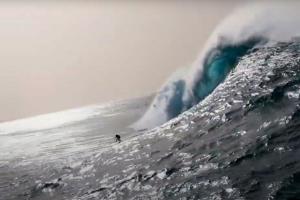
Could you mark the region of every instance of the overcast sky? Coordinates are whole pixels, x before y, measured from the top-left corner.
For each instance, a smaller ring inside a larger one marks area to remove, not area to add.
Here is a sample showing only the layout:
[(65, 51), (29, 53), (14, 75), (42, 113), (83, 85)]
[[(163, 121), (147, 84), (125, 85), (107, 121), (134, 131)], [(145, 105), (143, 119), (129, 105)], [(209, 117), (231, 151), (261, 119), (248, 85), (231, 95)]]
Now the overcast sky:
[(177, 68), (189, 66), (197, 56), (201, 48), (213, 29), (238, 4), (233, 1), (215, 1), (211, 3), (203, 1), (122, 1), (88, 1), (71, 1), (56, 2), (40, 1), (0, 1), (0, 66), (1, 70), (0, 79), (0, 120), (4, 121), (93, 104), (101, 103), (114, 100), (125, 99), (146, 95), (156, 91), (169, 75)]

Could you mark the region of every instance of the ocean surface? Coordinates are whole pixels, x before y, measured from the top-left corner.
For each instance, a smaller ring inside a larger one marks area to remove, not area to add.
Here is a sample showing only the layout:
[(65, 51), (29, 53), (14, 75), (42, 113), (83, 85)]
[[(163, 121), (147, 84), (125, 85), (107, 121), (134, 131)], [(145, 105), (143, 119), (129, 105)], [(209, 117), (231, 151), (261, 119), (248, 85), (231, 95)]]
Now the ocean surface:
[[(224, 200), (289, 200), (300, 199), (300, 33), (299, 6), (286, 7), (285, 4), (278, 7), (268, 4), (264, 10), (261, 4), (234, 13), (216, 28), (194, 64), (189, 69), (175, 72), (154, 96), (64, 111), (0, 124), (0, 200), (147, 200)], [(122, 143), (115, 142), (114, 135), (119, 133)]]
[[(300, 42), (294, 41), (254, 48), (241, 58), (235, 68), (217, 88), (200, 103), (161, 126), (142, 131), (135, 131), (127, 127), (142, 115), (151, 102), (151, 97), (119, 103), (85, 108), (53, 114), (49, 117), (57, 121), (62, 116), (64, 123), (53, 122), (52, 127), (45, 127), (43, 123), (45, 116), (30, 119), (24, 124), (35, 124), (34, 120), (40, 123), (40, 130), (38, 124), (25, 131), (19, 131), (16, 124), (21, 123), (20, 129), (24, 129), (23, 121), (10, 122), (16, 125), (4, 124), (0, 125), (1, 156), (0, 165), (0, 200), (23, 199), (183, 199), (299, 199), (300, 193), (300, 53)], [(117, 144), (114, 140), (114, 133), (120, 133), (123, 142)], [(70, 120), (65, 119), (73, 112), (78, 112), (79, 117), (73, 114)]]
[[(91, 106), (54, 113), (3, 123), (0, 126), (0, 200), (19, 199), (30, 199), (33, 189), (39, 181), (45, 181), (57, 172), (62, 173), (66, 172), (85, 163), (89, 157), (115, 145), (115, 134), (120, 134), (123, 140), (127, 140), (139, 134), (128, 126), (138, 119), (148, 106), (152, 98), (150, 95), (149, 97), (115, 102), (99, 105)], [(51, 195), (48, 197), (35, 197), (38, 199), (65, 199), (64, 195), (55, 196)], [(51, 187), (49, 187), (49, 193), (51, 191)]]

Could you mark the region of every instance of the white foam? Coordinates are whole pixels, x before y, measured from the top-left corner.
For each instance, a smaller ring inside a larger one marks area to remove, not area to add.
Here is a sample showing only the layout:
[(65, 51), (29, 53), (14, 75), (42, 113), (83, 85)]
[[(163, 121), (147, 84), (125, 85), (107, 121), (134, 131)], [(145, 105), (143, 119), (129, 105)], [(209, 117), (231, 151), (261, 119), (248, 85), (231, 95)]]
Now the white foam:
[(37, 116), (23, 119), (6, 122), (0, 124), (0, 135), (10, 134), (11, 133), (31, 131), (42, 130), (59, 127), (69, 123), (72, 123), (86, 119), (95, 115), (99, 115), (99, 109), (95, 109), (98, 107), (96, 106), (90, 106), (92, 107), (87, 107), (58, 112), (47, 114)]
[(173, 96), (176, 91), (175, 88), (174, 83), (182, 79), (184, 74), (185, 74), (187, 69), (183, 68), (174, 72), (171, 76), (165, 83), (162, 87), (162, 88), (158, 93), (150, 105), (148, 109), (144, 115), (138, 121), (134, 123), (131, 127), (137, 130), (152, 127), (154, 127), (163, 123), (168, 120), (168, 116), (167, 115), (166, 110), (168, 106), (170, 98)]
[(171, 86), (176, 80), (183, 79), (186, 84), (186, 90), (184, 91), (183, 102), (189, 102), (190, 98), (194, 100), (192, 90), (202, 77), (203, 73), (203, 65), (206, 58), (212, 50), (221, 45), (237, 45), (250, 39), (256, 37), (262, 37), (268, 39), (272, 43), (280, 41), (287, 41), (300, 36), (300, 15), (298, 11), (300, 6), (300, 2), (290, 2), (287, 4), (276, 2), (266, 3), (261, 3), (247, 4), (237, 10), (220, 24), (211, 35), (199, 56), (188, 72), (179, 76), (171, 77), (161, 88), (149, 108), (138, 122), (135, 123), (132, 127), (136, 129), (152, 128), (162, 124), (169, 120), (166, 109), (172, 96), (174, 95), (176, 88)]

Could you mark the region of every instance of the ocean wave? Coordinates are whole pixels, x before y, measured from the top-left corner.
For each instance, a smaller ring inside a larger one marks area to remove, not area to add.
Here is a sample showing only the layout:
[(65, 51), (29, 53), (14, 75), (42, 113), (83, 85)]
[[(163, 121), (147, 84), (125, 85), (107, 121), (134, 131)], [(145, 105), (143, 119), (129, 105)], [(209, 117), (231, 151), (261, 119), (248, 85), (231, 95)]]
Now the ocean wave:
[(298, 10), (293, 7), (277, 3), (271, 6), (262, 3), (249, 5), (237, 10), (220, 24), (211, 35), (199, 57), (189, 70), (180, 73), (176, 72), (161, 88), (146, 112), (139, 120), (132, 125), (133, 128), (138, 129), (152, 128), (158, 126), (182, 113), (197, 104), (205, 98), (221, 83), (225, 80), (227, 76), (236, 66), (239, 62), (240, 58), (256, 49), (256, 47), (267, 46), (279, 42), (289, 41), (300, 35), (300, 19), (296, 17)]

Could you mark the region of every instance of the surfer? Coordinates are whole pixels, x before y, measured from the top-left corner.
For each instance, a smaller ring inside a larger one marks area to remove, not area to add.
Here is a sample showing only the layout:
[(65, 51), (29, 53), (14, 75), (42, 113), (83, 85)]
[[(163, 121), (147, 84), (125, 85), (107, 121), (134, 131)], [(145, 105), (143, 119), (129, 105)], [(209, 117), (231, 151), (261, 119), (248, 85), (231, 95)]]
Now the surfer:
[(180, 124), (181, 121), (177, 121), (177, 122), (172, 123), (170, 127), (173, 128)]
[(116, 133), (115, 138), (116, 142), (119, 142), (120, 144), (121, 140), (121, 136), (117, 134)]

